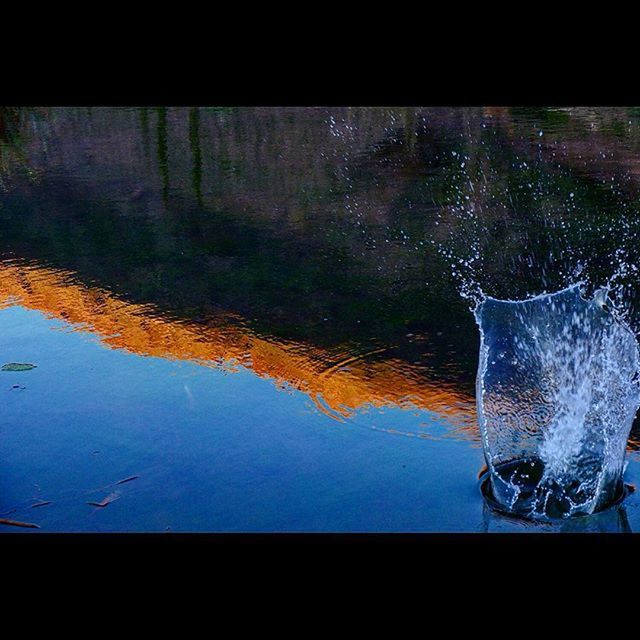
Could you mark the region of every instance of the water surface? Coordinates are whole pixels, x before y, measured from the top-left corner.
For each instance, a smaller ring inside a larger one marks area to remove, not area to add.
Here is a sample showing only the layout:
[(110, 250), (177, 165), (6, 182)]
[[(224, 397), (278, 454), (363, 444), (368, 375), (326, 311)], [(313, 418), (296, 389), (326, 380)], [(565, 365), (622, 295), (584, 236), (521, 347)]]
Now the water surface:
[[(1, 518), (37, 523), (43, 531), (530, 531), (532, 526), (488, 512), (476, 485), (483, 458), (476, 424), (474, 391), (479, 334), (447, 258), (437, 248), (460, 227), (455, 207), (469, 191), (491, 231), (482, 250), (493, 293), (523, 295), (541, 287), (542, 270), (551, 288), (563, 249), (539, 224), (538, 211), (558, 211), (559, 220), (615, 221), (621, 210), (634, 212), (640, 186), (636, 160), (640, 141), (638, 112), (627, 109), (591, 110), (312, 108), (82, 108), (4, 109), (0, 111), (0, 363), (33, 363), (35, 370), (0, 372)], [(621, 509), (560, 528), (575, 530), (629, 530), (640, 526), (637, 493)], [(617, 239), (580, 233), (571, 244), (576, 253), (597, 255)], [(632, 432), (627, 482), (638, 476)]]

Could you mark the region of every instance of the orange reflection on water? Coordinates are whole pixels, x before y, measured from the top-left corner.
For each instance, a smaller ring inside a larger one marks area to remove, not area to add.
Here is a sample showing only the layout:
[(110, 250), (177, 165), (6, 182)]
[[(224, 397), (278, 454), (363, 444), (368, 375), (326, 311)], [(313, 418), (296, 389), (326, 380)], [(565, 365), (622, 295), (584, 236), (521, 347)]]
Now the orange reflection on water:
[(449, 419), (461, 430), (476, 435), (474, 398), (444, 383), (432, 383), (411, 369), (408, 363), (394, 358), (384, 358), (384, 349), (376, 349), (364, 354), (326, 351), (312, 345), (278, 341), (256, 335), (242, 323), (242, 319), (232, 314), (219, 314), (205, 324), (170, 318), (153, 305), (130, 303), (104, 289), (84, 285), (70, 272), (12, 260), (0, 265), (0, 306), (18, 304), (72, 324), (74, 330), (92, 332), (106, 346), (141, 355), (192, 361), (208, 366), (224, 367), (232, 371), (239, 366), (247, 367), (259, 376), (270, 379), (280, 386), (289, 386), (308, 394), (320, 410), (338, 421), (367, 406), (396, 406), (434, 411)]

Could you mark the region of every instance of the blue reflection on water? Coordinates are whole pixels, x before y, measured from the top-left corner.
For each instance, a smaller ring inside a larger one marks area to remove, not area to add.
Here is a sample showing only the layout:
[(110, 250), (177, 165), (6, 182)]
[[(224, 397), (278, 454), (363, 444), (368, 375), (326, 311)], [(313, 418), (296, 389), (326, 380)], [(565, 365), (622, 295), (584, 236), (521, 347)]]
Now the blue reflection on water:
[[(27, 372), (0, 372), (0, 445), (3, 463), (0, 478), (0, 517), (40, 524), (42, 531), (243, 531), (247, 532), (316, 531), (530, 531), (533, 525), (507, 520), (488, 512), (477, 489), (477, 472), (482, 464), (482, 451), (474, 442), (446, 437), (441, 415), (399, 409), (367, 410), (346, 423), (336, 422), (318, 410), (306, 395), (296, 390), (283, 391), (246, 368), (234, 373), (190, 363), (136, 355), (103, 347), (89, 334), (70, 331), (64, 323), (44, 317), (41, 313), (16, 306), (0, 310), (0, 351), (2, 361), (34, 362), (38, 368)], [(625, 523), (633, 529), (640, 517), (633, 494), (626, 503)], [(426, 423), (432, 438), (402, 437), (383, 430), (415, 432)], [(621, 530), (620, 518), (601, 519), (600, 530)], [(116, 493), (117, 499), (103, 508), (87, 505)], [(638, 464), (632, 460), (626, 478), (633, 482)], [(114, 484), (133, 475), (139, 478), (120, 485)], [(52, 503), (33, 508), (40, 500)], [(5, 532), (26, 530), (3, 527)]]
[[(482, 460), (481, 449), (466, 442), (452, 439), (420, 439), (389, 434), (384, 428), (415, 432), (427, 422), (434, 435), (445, 430), (440, 415), (390, 408), (364, 411), (347, 423), (337, 422), (320, 412), (306, 395), (294, 390), (283, 391), (246, 368), (233, 373), (190, 363), (136, 355), (103, 347), (89, 334), (70, 331), (64, 323), (44, 317), (41, 313), (16, 306), (0, 311), (0, 351), (3, 362), (33, 362), (38, 368), (28, 372), (1, 372), (0, 383), (4, 407), (0, 415), (0, 436), (3, 464), (0, 476), (0, 517), (38, 523), (44, 531), (450, 531), (478, 530), (482, 521), (482, 504), (476, 490), (476, 474)], [(119, 491), (118, 499), (101, 509), (89, 504)], [(122, 485), (113, 484), (134, 474), (140, 477)], [(35, 509), (31, 505), (42, 500), (52, 503)]]

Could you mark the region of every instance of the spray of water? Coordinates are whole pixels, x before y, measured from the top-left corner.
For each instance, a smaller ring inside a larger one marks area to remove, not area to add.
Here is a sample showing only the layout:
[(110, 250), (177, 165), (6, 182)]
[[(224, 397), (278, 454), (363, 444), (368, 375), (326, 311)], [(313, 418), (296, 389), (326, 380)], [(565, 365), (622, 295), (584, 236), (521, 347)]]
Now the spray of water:
[[(638, 341), (640, 318), (635, 308), (635, 293), (640, 253), (640, 216), (633, 199), (628, 199), (624, 177), (582, 170), (560, 165), (556, 152), (545, 149), (546, 131), (536, 128), (517, 139), (517, 131), (506, 136), (481, 115), (469, 112), (437, 138), (441, 143), (428, 146), (430, 166), (437, 178), (424, 178), (426, 199), (421, 204), (428, 230), (423, 237), (392, 224), (378, 238), (375, 225), (368, 225), (349, 176), (345, 209), (360, 239), (361, 252), (390, 244), (422, 254), (429, 244), (444, 262), (477, 321), (482, 339), (477, 391), (479, 420), (495, 499), (507, 508), (534, 517), (579, 515), (597, 512), (616, 497), (621, 485), (625, 445), (638, 404)], [(393, 274), (394, 262), (382, 251), (377, 270)], [(350, 137), (350, 128), (330, 122), (332, 136)], [(438, 113), (428, 115), (437, 122)]]
[(497, 500), (511, 510), (536, 517), (581, 515), (593, 513), (610, 503), (621, 491), (625, 447), (636, 411), (640, 405), (640, 387), (638, 380), (640, 360), (636, 338), (627, 325), (605, 309), (606, 292), (600, 291), (591, 299), (582, 298), (579, 284), (554, 294), (547, 294), (523, 301), (501, 301), (488, 297), (474, 310), (482, 337), (477, 385), (478, 411), (486, 458), (490, 469), (493, 493)]
[[(596, 207), (583, 205), (574, 190), (564, 193), (545, 171), (544, 163), (526, 162), (510, 167), (511, 175), (521, 173), (514, 202), (514, 185), (496, 179), (489, 151), (484, 162), (457, 152), (458, 169), (451, 177), (453, 195), (440, 213), (448, 233), (435, 247), (450, 266), (461, 296), (467, 300), (480, 329), (481, 341), (477, 388), (478, 416), (494, 499), (508, 510), (535, 518), (562, 517), (591, 514), (610, 504), (622, 490), (625, 447), (640, 402), (638, 328), (632, 295), (638, 270), (639, 225), (637, 212), (621, 200), (616, 216), (605, 215)], [(608, 189), (615, 197), (615, 183)], [(484, 144), (475, 140), (475, 149)]]

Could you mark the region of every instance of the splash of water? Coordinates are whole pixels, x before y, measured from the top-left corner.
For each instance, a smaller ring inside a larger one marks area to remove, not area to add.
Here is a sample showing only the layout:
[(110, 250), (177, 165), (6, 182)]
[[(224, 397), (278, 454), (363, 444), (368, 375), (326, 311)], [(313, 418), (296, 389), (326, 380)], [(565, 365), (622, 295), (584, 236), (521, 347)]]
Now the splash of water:
[(591, 300), (582, 297), (579, 284), (556, 293), (542, 295), (523, 301), (503, 301), (488, 297), (475, 308), (475, 315), (482, 335), (477, 385), (478, 413), (485, 454), (491, 474), (492, 489), (496, 500), (510, 510), (534, 517), (583, 515), (594, 513), (611, 502), (621, 492), (625, 447), (636, 411), (640, 405), (640, 355), (636, 338), (625, 322), (607, 309), (607, 291), (601, 289)]
[(578, 179), (532, 145), (526, 158), (513, 155), (510, 166), (504, 166), (501, 143), (494, 135), (469, 131), (468, 138), (460, 140), (460, 151), (452, 152), (456, 168), (450, 175), (447, 201), (442, 203), (437, 223), (445, 235), (431, 241), (445, 260), (463, 298), (467, 299), (480, 329), (481, 341), (477, 388), (478, 416), (494, 499), (508, 510), (536, 518), (591, 514), (611, 503), (621, 493), (626, 443), (640, 402), (639, 355), (640, 315), (634, 307), (636, 283), (640, 261), (640, 219), (632, 202), (624, 198), (617, 178), (596, 187)]

